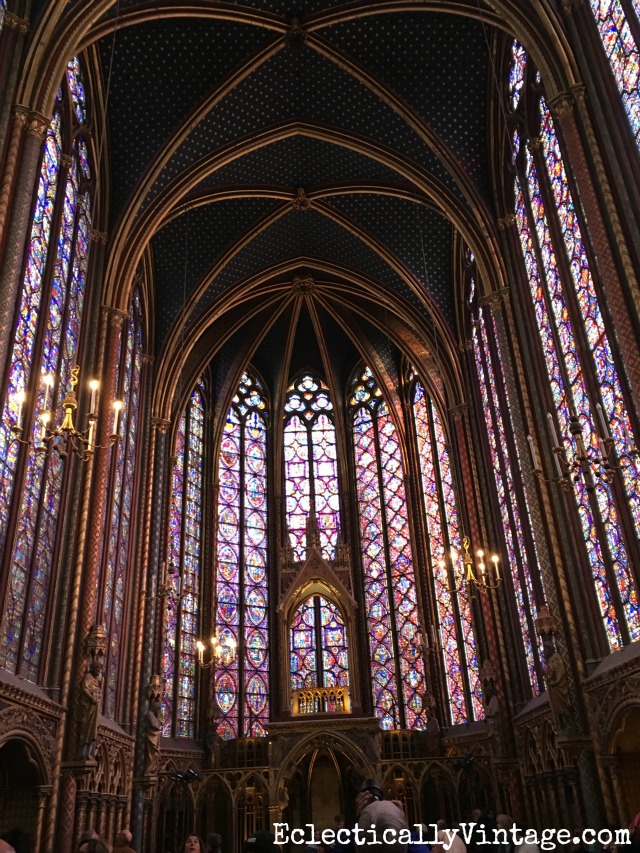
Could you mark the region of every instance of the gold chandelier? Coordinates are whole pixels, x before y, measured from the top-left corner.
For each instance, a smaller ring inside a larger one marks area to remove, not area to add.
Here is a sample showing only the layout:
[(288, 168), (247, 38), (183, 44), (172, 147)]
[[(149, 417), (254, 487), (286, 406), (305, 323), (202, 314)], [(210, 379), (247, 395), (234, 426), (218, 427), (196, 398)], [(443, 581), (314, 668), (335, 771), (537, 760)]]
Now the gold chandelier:
[[(453, 591), (459, 592), (465, 588), (473, 598), (475, 591), (486, 594), (491, 590), (497, 589), (502, 582), (499, 566), (499, 556), (495, 553), (486, 555), (484, 549), (477, 549), (476, 554), (477, 559), (475, 563), (469, 551), (470, 539), (464, 535), (462, 539), (463, 552), (460, 559), (455, 549), (451, 547), (451, 557), (455, 580), (457, 567), (460, 575), (460, 582), (458, 586), (454, 586)], [(488, 555), (488, 562), (484, 561)]]
[(108, 444), (98, 446), (95, 442), (97, 419), (99, 383), (95, 378), (88, 383), (91, 393), (89, 412), (87, 416), (87, 427), (83, 430), (77, 430), (74, 421), (74, 415), (78, 407), (77, 395), (75, 389), (79, 381), (80, 367), (77, 365), (72, 368), (69, 388), (62, 402), (64, 416), (59, 427), (53, 427), (53, 412), (49, 407), (50, 399), (55, 383), (55, 376), (48, 374), (42, 377), (43, 395), (42, 407), (37, 417), (39, 425), (32, 438), (24, 438), (24, 426), (23, 422), (24, 408), (27, 397), (25, 391), (19, 391), (11, 397), (16, 411), (16, 421), (11, 427), (13, 439), (20, 444), (33, 446), (37, 453), (46, 454), (53, 450), (63, 458), (74, 452), (84, 463), (91, 458), (96, 449), (112, 447), (119, 439), (118, 429), (120, 416), (123, 406), (122, 400), (115, 400), (113, 404), (113, 425)]

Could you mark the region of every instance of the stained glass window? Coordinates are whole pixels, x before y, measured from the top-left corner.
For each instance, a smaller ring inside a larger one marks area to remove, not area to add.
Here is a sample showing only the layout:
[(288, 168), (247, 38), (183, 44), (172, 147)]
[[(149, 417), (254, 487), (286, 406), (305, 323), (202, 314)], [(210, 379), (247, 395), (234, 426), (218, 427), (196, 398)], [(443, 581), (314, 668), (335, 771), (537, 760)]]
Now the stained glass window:
[[(71, 376), (71, 370), (79, 358), (79, 348), (91, 230), (91, 169), (89, 152), (72, 119), (72, 132), (67, 140), (63, 133), (67, 114), (75, 115), (71, 90), (66, 82), (58, 92), (53, 119), (46, 133), (18, 310), (15, 320), (6, 395), (0, 417), (0, 553), (11, 548), (11, 567), (1, 625), (2, 646), (0, 665), (32, 681), (38, 681), (42, 648), (46, 641), (50, 612), (49, 593), (59, 546), (61, 497), (65, 486), (68, 466), (58, 454), (42, 454), (13, 442), (10, 429), (20, 416), (25, 436), (38, 442), (42, 432), (41, 415), (50, 411), (55, 424), (62, 420), (62, 404)], [(82, 73), (78, 59), (72, 59), (76, 78), (82, 87)], [(9, 535), (10, 518), (18, 518)], [(17, 394), (24, 398), (22, 405), (17, 403)], [(24, 465), (18, 465), (23, 453)], [(19, 482), (15, 474), (21, 470)]]
[(300, 604), (294, 615), (290, 629), (290, 666), (292, 691), (315, 687), (328, 688), (349, 685), (349, 679), (347, 637), (345, 624), (338, 606), (332, 601), (321, 595), (315, 595)]
[(349, 402), (352, 413), (359, 522), (364, 578), (365, 606), (370, 650), (373, 705), (383, 729), (414, 728), (423, 729), (426, 725), (426, 709), (424, 701), (427, 691), (424, 661), (421, 654), (421, 637), (411, 542), (400, 445), (395, 425), (381, 393), (369, 368), (363, 368), (352, 385)]
[(189, 403), (178, 424), (171, 481), (168, 554), (168, 564), (165, 568), (164, 582), (167, 586), (163, 630), (162, 674), (165, 687), (163, 706), (163, 732), (164, 736), (195, 737), (197, 670), (197, 655), (196, 644), (199, 631), (199, 596), (201, 585), (202, 519), (204, 475), (204, 440), (205, 404), (201, 379), (191, 395)]
[[(537, 615), (531, 567), (533, 561), (534, 570), (541, 578), (541, 571), (526, 545), (525, 534), (527, 529), (534, 540), (533, 530), (528, 523), (529, 514), (526, 491), (521, 495), (526, 507), (522, 513), (520, 494), (517, 487), (520, 451), (516, 442), (512, 441), (513, 431), (508, 386), (503, 371), (503, 360), (495, 323), (485, 308), (474, 309), (474, 321), (472, 336), (480, 396), (489, 446), (491, 466), (495, 483), (513, 594), (517, 610), (519, 627), (531, 689), (536, 695), (540, 689), (540, 662), (536, 646), (534, 621)], [(512, 460), (511, 446), (516, 458)], [(495, 349), (491, 349), (490, 338)]]
[[(514, 157), (517, 168), (515, 183), (515, 206), (518, 231), (563, 448), (571, 458), (578, 452), (576, 439), (569, 430), (574, 416), (581, 427), (585, 448), (594, 462), (600, 457), (604, 428), (611, 435), (615, 451), (622, 464), (622, 479), (627, 501), (619, 501), (609, 483), (579, 476), (572, 479), (580, 526), (593, 578), (596, 596), (610, 648), (617, 649), (627, 640), (640, 639), (640, 612), (629, 550), (636, 545), (624, 536), (622, 516), (626, 516), (637, 537), (640, 528), (636, 466), (627, 453), (632, 428), (583, 237), (580, 217), (574, 203), (553, 120), (543, 98), (539, 97), (531, 124), (540, 127), (539, 143), (529, 149), (516, 131), (513, 135)], [(596, 411), (601, 411), (605, 427), (596, 420)]]
[(104, 714), (114, 719), (116, 714), (116, 700), (119, 690), (120, 665), (124, 646), (123, 631), (129, 571), (133, 558), (132, 548), (134, 529), (135, 472), (138, 442), (142, 362), (143, 355), (142, 312), (139, 290), (135, 289), (131, 304), (130, 316), (123, 333), (116, 398), (123, 402), (122, 416), (119, 421), (119, 438), (112, 457), (111, 486), (111, 504), (108, 525), (108, 538), (105, 544), (104, 609), (109, 641), (105, 679)]
[(306, 531), (312, 506), (320, 532), (321, 551), (325, 559), (334, 559), (340, 524), (335, 430), (332, 405), (327, 386), (320, 380), (305, 373), (289, 387), (285, 405), (284, 447), (287, 526), (295, 560), (300, 561), (306, 557)]
[(621, 97), (622, 102), (637, 143), (640, 147), (640, 60), (638, 48), (637, 36), (640, 26), (640, 4), (635, 0), (631, 3), (627, 0), (589, 0), (601, 40)]
[(454, 593), (455, 580), (448, 572), (447, 555), (453, 550), (461, 555), (461, 540), (449, 452), (442, 422), (436, 407), (426, 394), (421, 383), (417, 379), (413, 392), (413, 411), (420, 465), (428, 538), (434, 596), (437, 603), (441, 644), (451, 720), (453, 724), (464, 723), (484, 716), (470, 601), (466, 586)]
[(218, 490), (216, 564), (216, 633), (221, 642), (235, 641), (238, 649), (237, 657), (229, 661), (223, 660), (216, 670), (214, 689), (220, 716), (218, 732), (224, 739), (248, 736), (264, 736), (269, 718), (269, 636), (268, 601), (267, 480), (267, 410), (264, 389), (258, 378), (247, 371), (243, 375), (226, 419), (218, 464)]

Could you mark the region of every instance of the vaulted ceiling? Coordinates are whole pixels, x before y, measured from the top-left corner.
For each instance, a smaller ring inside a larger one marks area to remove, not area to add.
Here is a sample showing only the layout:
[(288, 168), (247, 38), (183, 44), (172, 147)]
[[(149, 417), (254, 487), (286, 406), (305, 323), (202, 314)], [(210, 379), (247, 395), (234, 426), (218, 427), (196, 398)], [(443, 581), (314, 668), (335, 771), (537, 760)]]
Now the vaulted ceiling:
[[(184, 362), (193, 373), (222, 352), (228, 364), (252, 358), (264, 373), (292, 372), (313, 356), (302, 344), (310, 329), (327, 343), (318, 345), (324, 359), (348, 362), (379, 352), (384, 338), (392, 339), (397, 367), (404, 342), (412, 341), (414, 353), (454, 346), (461, 317), (460, 281), (455, 272), (462, 236), (482, 234), (495, 221), (490, 180), (488, 112), (496, 91), (494, 59), (496, 15), (480, 0), (456, 0), (436, 11), (422, 2), (336, 2), (332, 0), (247, 0), (243, 2), (120, 0), (95, 25), (87, 43), (97, 42), (107, 114), (110, 184), (111, 278), (145, 264), (155, 290), (154, 347), (160, 364)], [(312, 288), (294, 289), (293, 280), (312, 277)], [(331, 368), (342, 383), (347, 368), (337, 362)], [(274, 366), (287, 351), (287, 367)]]

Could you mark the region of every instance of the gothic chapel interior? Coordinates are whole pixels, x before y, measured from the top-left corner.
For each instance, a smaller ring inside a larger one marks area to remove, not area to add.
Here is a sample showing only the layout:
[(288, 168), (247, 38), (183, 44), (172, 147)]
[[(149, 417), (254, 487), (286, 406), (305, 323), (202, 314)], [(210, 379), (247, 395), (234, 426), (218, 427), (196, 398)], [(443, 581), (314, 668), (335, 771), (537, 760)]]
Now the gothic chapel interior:
[(221, 833), (224, 853), (238, 853), (246, 836), (277, 821), (328, 828), (339, 811), (354, 819), (354, 798), (364, 778), (380, 778), (387, 796), (401, 799), (410, 822), (468, 819), (474, 807), (507, 813), (533, 828), (627, 826), (640, 806), (640, 2), (630, 0), (0, 0), (0, 836), (17, 825), (30, 834), (36, 853), (70, 853), (90, 827), (108, 839), (130, 826), (138, 853), (177, 852), (188, 832)]

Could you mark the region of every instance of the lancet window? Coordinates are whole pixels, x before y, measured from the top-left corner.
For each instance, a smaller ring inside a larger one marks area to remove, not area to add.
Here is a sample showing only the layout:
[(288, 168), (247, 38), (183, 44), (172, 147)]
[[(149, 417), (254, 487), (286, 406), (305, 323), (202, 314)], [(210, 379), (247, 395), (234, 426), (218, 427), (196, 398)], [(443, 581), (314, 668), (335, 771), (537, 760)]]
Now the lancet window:
[(463, 586), (455, 593), (459, 575), (450, 571), (453, 567), (447, 557), (452, 554), (460, 555), (462, 546), (450, 454), (440, 413), (417, 377), (413, 382), (412, 395), (413, 416), (420, 467), (434, 598), (438, 611), (438, 621), (450, 717), (452, 724), (465, 723), (484, 716), (475, 639), (473, 629), (471, 603), (467, 589)]
[(373, 706), (383, 729), (424, 728), (426, 724), (426, 702), (427, 690), (416, 589), (413, 552), (410, 533), (402, 454), (395, 424), (370, 369), (365, 366), (357, 375), (350, 390), (349, 403), (352, 418), (360, 537), (371, 668)]
[[(636, 581), (632, 567), (637, 561), (637, 538), (640, 531), (640, 497), (637, 492), (637, 466), (629, 451), (633, 441), (624, 380), (601, 305), (601, 292), (580, 208), (562, 155), (560, 139), (546, 103), (540, 79), (521, 45), (513, 44), (509, 95), (512, 112), (512, 143), (516, 224), (530, 291), (533, 309), (549, 383), (550, 441), (573, 459), (580, 450), (573, 430), (579, 425), (587, 454), (595, 461), (570, 481), (598, 608), (610, 650), (640, 638), (640, 613)], [(603, 456), (604, 441), (609, 438), (621, 469), (618, 482), (608, 482), (595, 460)]]
[(640, 146), (640, 56), (638, 46), (640, 42), (640, 0), (589, 0), (603, 47), (621, 97), (622, 103), (638, 146)]
[(139, 442), (142, 365), (144, 351), (142, 323), (142, 308), (139, 290), (137, 288), (132, 296), (129, 319), (124, 323), (116, 388), (116, 399), (122, 401), (123, 406), (118, 428), (119, 439), (113, 452), (110, 476), (110, 507), (108, 517), (108, 537), (105, 543), (104, 573), (101, 592), (104, 600), (103, 612), (109, 640), (105, 676), (105, 715), (115, 718), (117, 712), (116, 697), (121, 693), (121, 661), (125, 648), (124, 630), (130, 569), (135, 560), (133, 549), (135, 534), (134, 522), (136, 462)]
[(91, 236), (93, 178), (90, 152), (85, 137), (88, 107), (79, 61), (70, 60), (67, 72), (57, 94), (52, 121), (45, 133), (30, 236), (24, 262), (21, 290), (12, 330), (8, 373), (3, 378), (0, 421), (0, 557), (4, 563), (0, 576), (7, 578), (1, 624), (0, 665), (32, 681), (39, 681), (42, 649), (48, 641), (53, 605), (51, 593), (57, 565), (61, 559), (62, 497), (66, 493), (69, 465), (55, 453), (41, 454), (12, 440), (11, 426), (21, 425), (24, 437), (37, 441), (42, 428), (41, 416), (50, 411), (55, 424), (62, 420), (62, 400), (69, 386), (72, 368), (79, 361), (86, 278)]
[(317, 378), (306, 372), (288, 388), (285, 406), (284, 448), (286, 504), (286, 521), (294, 559), (300, 561), (306, 557), (306, 532), (309, 515), (313, 511), (319, 529), (322, 555), (327, 559), (334, 559), (340, 524), (335, 427), (333, 419), (333, 407), (327, 386)]
[(469, 301), (472, 311), (472, 338), (474, 358), (478, 382), (479, 408), (483, 413), (489, 452), (490, 465), (496, 489), (500, 519), (509, 572), (505, 582), (510, 586), (517, 616), (518, 631), (524, 652), (529, 685), (533, 693), (539, 693), (541, 665), (534, 622), (537, 612), (534, 581), (537, 576), (541, 589), (541, 571), (537, 561), (534, 533), (529, 522), (530, 514), (526, 491), (520, 484), (520, 448), (514, 438), (510, 390), (504, 371), (505, 362), (495, 320), (490, 310), (477, 299), (475, 263), (470, 252), (466, 260), (468, 289), (471, 295)]
[(214, 673), (214, 697), (219, 713), (218, 734), (224, 738), (265, 735), (269, 714), (269, 668), (267, 458), (267, 404), (263, 384), (247, 370), (243, 375), (226, 418), (218, 463), (218, 483), (215, 626), (218, 638), (224, 644), (235, 641), (238, 651), (237, 657), (219, 662)]
[(196, 717), (197, 660), (196, 643), (199, 631), (201, 575), (204, 470), (204, 446), (205, 402), (201, 379), (193, 391), (178, 425), (171, 478), (171, 492), (169, 518), (168, 564), (165, 568), (166, 597), (163, 633), (162, 674), (165, 685), (163, 735), (194, 738)]

